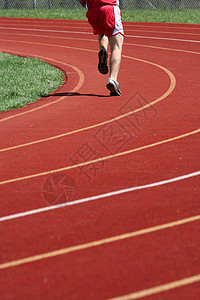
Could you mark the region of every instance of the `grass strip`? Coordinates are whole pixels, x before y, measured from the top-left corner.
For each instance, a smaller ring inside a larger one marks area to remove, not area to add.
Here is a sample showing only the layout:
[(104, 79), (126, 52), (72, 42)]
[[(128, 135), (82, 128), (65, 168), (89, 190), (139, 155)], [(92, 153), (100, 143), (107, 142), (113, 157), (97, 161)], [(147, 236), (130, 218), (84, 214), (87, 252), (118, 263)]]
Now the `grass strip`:
[(33, 58), (28, 58), (11, 55), (0, 52), (0, 112), (5, 111), (22, 107), (27, 105), (28, 103), (35, 102), (40, 98), (49, 94), (62, 85), (64, 77), (63, 72), (48, 64), (44, 62), (39, 59)]
[[(200, 15), (199, 10), (192, 10), (186, 9), (178, 10), (174, 10), (122, 10), (123, 18), (124, 21), (145, 22), (157, 22), (180, 23), (193, 23), (200, 24)], [(30, 18), (53, 19), (65, 19), (82, 20), (86, 20), (85, 13), (85, 9), (63, 9), (41, 10), (32, 10), (9, 9), (5, 10), (0, 10), (0, 17), (7, 17)]]

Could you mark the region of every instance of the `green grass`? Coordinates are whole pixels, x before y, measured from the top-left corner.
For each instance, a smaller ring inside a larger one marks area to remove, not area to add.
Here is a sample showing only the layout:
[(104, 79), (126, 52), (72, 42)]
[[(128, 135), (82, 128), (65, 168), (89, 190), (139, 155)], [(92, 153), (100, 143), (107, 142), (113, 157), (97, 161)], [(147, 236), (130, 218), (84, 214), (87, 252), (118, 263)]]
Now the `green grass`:
[(85, 13), (85, 9), (80, 9), (64, 10), (60, 9), (46, 10), (26, 10), (10, 9), (8, 10), (0, 10), (0, 17), (8, 17), (27, 18), (33, 18), (52, 19), (69, 19), (82, 20), (86, 20)]
[(63, 80), (63, 73), (59, 70), (52, 66), (38, 59), (27, 58), (11, 55), (6, 54), (0, 52), (0, 111), (5, 111), (25, 106), (29, 103), (34, 102), (38, 99), (52, 92), (62, 84)]
[[(123, 18), (124, 21), (147, 22), (163, 22), (184, 23), (195, 23), (200, 24), (200, 15), (199, 10), (122, 10)], [(46, 10), (14, 10), (8, 9), (10, 10), (0, 10), (0, 17), (15, 17), (32, 18), (55, 19), (67, 19), (82, 20), (86, 20), (85, 13), (84, 9), (65, 10), (60, 9)]]
[(199, 24), (200, 22), (200, 14), (199, 10), (139, 10), (133, 11), (135, 10), (126, 11), (128, 10), (123, 10), (122, 12), (124, 21), (145, 22), (157, 22), (178, 23), (195, 23)]

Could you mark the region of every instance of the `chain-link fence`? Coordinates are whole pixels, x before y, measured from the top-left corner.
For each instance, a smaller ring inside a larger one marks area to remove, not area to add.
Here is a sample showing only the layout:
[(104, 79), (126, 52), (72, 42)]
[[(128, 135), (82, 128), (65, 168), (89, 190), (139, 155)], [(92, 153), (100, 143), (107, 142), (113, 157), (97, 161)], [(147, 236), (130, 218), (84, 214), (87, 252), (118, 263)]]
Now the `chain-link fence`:
[[(200, 9), (200, 0), (120, 0), (120, 5), (121, 9), (155, 9), (153, 10), (160, 9)], [(0, 9), (80, 9), (82, 8), (78, 1), (79, 0), (0, 0)]]

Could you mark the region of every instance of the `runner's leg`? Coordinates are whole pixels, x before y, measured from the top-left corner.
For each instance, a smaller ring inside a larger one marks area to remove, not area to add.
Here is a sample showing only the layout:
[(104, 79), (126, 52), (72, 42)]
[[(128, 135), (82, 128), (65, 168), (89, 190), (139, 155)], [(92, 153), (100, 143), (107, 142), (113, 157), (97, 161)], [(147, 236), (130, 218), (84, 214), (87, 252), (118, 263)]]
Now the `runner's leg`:
[(108, 37), (110, 45), (111, 50), (110, 65), (110, 78), (115, 79), (113, 80), (117, 81), (117, 79), (120, 67), (121, 61), (122, 50), (123, 42), (124, 38), (122, 34), (121, 35), (120, 33), (113, 36)]
[(108, 37), (103, 34), (99, 34), (99, 38), (98, 36), (99, 41), (99, 45), (100, 49), (105, 48), (107, 51), (109, 42)]

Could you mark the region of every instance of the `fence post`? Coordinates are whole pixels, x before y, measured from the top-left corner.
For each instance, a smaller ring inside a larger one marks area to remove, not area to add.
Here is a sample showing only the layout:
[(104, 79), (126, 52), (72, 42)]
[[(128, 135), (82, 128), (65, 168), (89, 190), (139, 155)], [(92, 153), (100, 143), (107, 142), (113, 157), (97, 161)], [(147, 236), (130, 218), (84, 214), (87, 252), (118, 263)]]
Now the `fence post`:
[(37, 7), (37, 5), (36, 0), (33, 0), (34, 9), (38, 8)]

